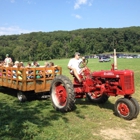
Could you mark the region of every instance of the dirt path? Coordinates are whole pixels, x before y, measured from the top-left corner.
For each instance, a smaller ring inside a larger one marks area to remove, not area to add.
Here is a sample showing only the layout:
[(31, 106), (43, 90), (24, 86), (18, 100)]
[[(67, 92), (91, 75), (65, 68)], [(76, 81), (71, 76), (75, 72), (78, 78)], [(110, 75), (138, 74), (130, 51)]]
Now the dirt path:
[[(118, 127), (114, 128), (110, 129), (112, 128), (102, 128), (99, 133), (99, 135), (103, 137), (103, 140), (135, 140), (134, 137), (134, 135), (140, 135), (140, 130), (136, 129), (135, 130), (136, 126), (135, 122), (134, 122), (130, 124), (130, 127), (125, 128), (127, 129), (117, 128)], [(97, 135), (96, 133), (95, 135)]]

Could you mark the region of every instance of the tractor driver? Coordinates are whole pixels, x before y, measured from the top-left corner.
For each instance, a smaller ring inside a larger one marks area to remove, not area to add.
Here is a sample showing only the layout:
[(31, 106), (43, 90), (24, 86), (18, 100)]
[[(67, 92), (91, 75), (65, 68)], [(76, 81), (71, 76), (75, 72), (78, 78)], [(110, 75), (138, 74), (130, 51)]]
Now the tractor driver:
[(80, 53), (78, 52), (76, 52), (75, 55), (75, 57), (69, 60), (68, 67), (69, 70), (70, 68), (70, 73), (74, 74), (76, 78), (77, 78), (80, 83), (82, 82), (82, 81), (79, 76), (79, 74), (84, 70), (80, 68), (79, 69), (79, 65), (82, 60), (80, 57)]

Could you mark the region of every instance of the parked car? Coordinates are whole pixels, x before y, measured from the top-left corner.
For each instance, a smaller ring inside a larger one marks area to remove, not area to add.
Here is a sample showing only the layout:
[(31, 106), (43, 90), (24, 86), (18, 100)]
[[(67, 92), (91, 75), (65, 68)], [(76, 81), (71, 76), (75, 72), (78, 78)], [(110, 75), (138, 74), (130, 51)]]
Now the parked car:
[(129, 59), (130, 58), (134, 58), (131, 56), (127, 56), (125, 57)]
[(106, 57), (101, 57), (100, 59), (99, 57), (99, 62), (110, 62), (111, 61), (110, 58)]

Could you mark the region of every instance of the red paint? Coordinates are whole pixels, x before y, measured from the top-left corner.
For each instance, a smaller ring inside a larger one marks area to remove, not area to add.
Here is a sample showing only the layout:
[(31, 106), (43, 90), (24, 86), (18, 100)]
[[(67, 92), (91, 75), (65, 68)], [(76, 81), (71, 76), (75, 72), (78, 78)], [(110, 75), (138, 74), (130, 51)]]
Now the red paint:
[[(99, 95), (106, 94), (109, 96), (118, 96), (116, 95), (130, 96), (135, 92), (134, 83), (134, 72), (131, 70), (113, 70), (113, 64), (111, 70), (104, 70), (91, 72), (88, 68), (80, 75), (79, 75), (82, 80), (83, 78), (83, 82), (81, 83), (79, 83), (77, 79), (74, 77), (73, 83), (74, 85), (74, 89), (76, 97), (79, 98), (85, 97), (84, 95), (87, 93), (91, 93), (94, 97), (95, 98), (99, 96)], [(78, 95), (82, 94), (81, 95), (81, 96)]]

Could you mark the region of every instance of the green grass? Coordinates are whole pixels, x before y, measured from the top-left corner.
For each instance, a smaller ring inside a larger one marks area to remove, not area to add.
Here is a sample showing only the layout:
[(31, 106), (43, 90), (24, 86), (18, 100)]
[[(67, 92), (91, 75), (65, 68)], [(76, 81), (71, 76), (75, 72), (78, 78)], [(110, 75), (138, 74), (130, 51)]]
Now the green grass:
[[(108, 101), (104, 104), (100, 105), (96, 104), (91, 104), (88, 100), (84, 99), (78, 99), (76, 102), (76, 108), (73, 112), (64, 113), (56, 112), (52, 107), (50, 99), (44, 100), (38, 100), (28, 101), (24, 103), (20, 103), (14, 95), (17, 93), (13, 90), (9, 89), (1, 89), (0, 100), (0, 140), (27, 140), (31, 139), (36, 140), (104, 140), (108, 139), (113, 140), (121, 140), (127, 138), (127, 140), (140, 140), (140, 116), (130, 121), (125, 120), (118, 117), (114, 115), (114, 104), (117, 99), (122, 96), (116, 97), (110, 97)], [(135, 74), (135, 93), (133, 96), (140, 104), (140, 59), (118, 59), (118, 69), (129, 69), (134, 70)], [(89, 59), (88, 67), (93, 71), (104, 70), (109, 70), (111, 67), (111, 63), (113, 62), (99, 63), (97, 59)], [(60, 59), (58, 60), (52, 60), (56, 65), (60, 65), (63, 69), (62, 73), (72, 79), (72, 77), (69, 73), (67, 66), (69, 59)], [(40, 62), (41, 66), (45, 62)]]

